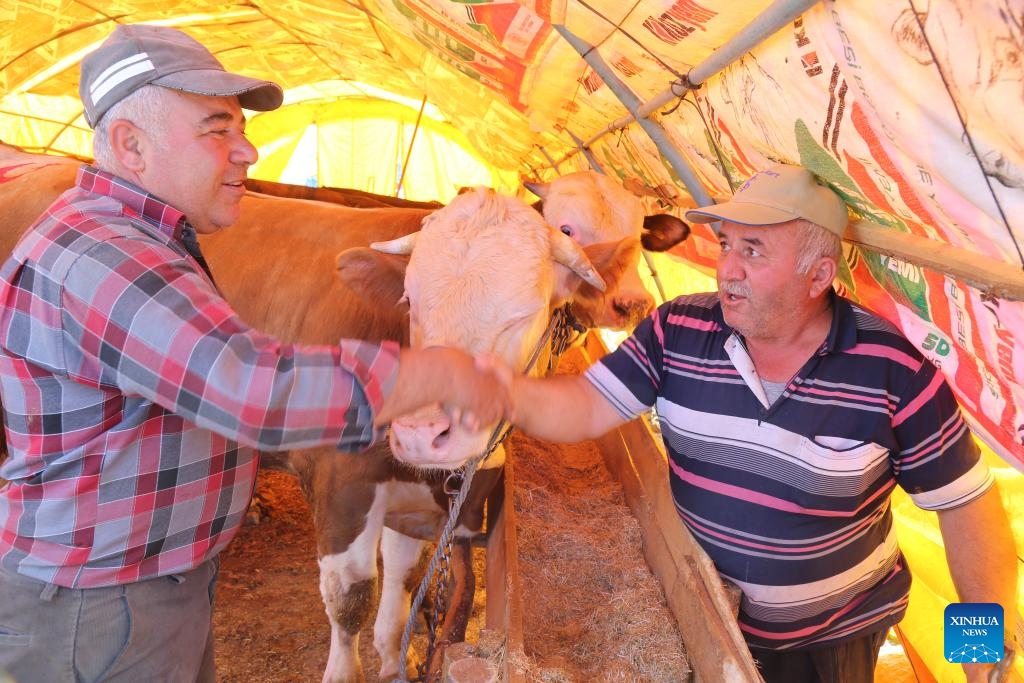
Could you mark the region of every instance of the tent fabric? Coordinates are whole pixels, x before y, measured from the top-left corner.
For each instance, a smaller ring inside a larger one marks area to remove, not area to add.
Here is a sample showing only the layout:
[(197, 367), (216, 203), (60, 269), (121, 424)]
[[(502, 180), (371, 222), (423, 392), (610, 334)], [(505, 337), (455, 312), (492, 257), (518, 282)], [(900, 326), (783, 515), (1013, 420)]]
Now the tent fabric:
[[(34, 150), (88, 158), (91, 138), (77, 96), (78, 64), (120, 22), (150, 22), (182, 28), (211, 48), (228, 69), (281, 82), (288, 95), (282, 111), (250, 115), (250, 131), (264, 155), (255, 177), (347, 186), (393, 194), (407, 156), (411, 171), (402, 182), (407, 197), (448, 200), (460, 185), (480, 183), (515, 192), (522, 178), (543, 180), (593, 165), (646, 192), (649, 209), (681, 213), (700, 196), (727, 196), (743, 178), (774, 161), (803, 163), (847, 199), (853, 216), (883, 227), (883, 235), (910, 237), (1009, 274), (1011, 296), (980, 278), (957, 277), (943, 264), (880, 245), (848, 245), (839, 290), (896, 323), (951, 382), (977, 436), (1009, 467), (1024, 470), (1024, 248), (1024, 7), (1019, 0), (867, 0), (852, 2), (676, 0), (361, 0), (245, 0), (114, 0), (99, 5), (69, 0), (0, 0), (0, 140)], [(708, 285), (719, 247), (709, 226), (697, 225), (690, 240), (655, 262), (668, 296)], [(760, 33), (765, 39), (689, 89), (690, 76), (737, 36)], [(641, 125), (634, 120), (638, 104), (662, 98), (676, 92)], [(781, 7), (805, 7), (774, 29), (764, 18)], [(295, 170), (295, 155), (315, 161), (313, 169)], [(957, 666), (946, 665), (939, 679), (956, 680)], [(566, 33), (589, 47), (577, 50)], [(663, 132), (661, 147), (650, 131)]]
[(449, 123), (423, 115), (406, 104), (379, 98), (352, 95), (337, 99), (305, 100), (276, 111), (254, 116), (247, 128), (248, 137), (260, 148), (260, 159), (249, 171), (253, 177), (305, 185), (356, 188), (385, 195), (398, 194), (411, 199), (450, 199), (463, 186), (515, 187), (519, 177), (491, 166), (479, 156), (461, 133)]

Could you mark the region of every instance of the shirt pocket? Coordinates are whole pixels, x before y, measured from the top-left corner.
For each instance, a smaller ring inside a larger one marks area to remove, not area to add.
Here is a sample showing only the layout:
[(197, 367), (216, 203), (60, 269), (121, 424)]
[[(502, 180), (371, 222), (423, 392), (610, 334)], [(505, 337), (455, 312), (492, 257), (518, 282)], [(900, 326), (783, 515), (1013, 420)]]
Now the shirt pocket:
[(880, 480), (891, 475), (888, 449), (876, 443), (833, 437), (818, 436), (802, 439), (799, 455), (807, 472), (808, 494), (833, 501), (836, 510), (856, 508), (869, 496), (878, 490)]
[(846, 464), (850, 467), (869, 467), (883, 460), (887, 460), (888, 451), (885, 447), (875, 443), (838, 437), (822, 436), (815, 436), (802, 439), (801, 444), (801, 453), (809, 462), (826, 464), (838, 461)]

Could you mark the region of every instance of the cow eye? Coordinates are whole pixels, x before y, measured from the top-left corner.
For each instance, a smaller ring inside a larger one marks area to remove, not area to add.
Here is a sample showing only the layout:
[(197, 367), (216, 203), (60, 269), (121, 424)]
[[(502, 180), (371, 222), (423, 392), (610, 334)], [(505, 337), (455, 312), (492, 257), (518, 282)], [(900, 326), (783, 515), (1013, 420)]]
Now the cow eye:
[(562, 225), (560, 229), (562, 233), (570, 237), (573, 237), (573, 231), (571, 227), (566, 225)]

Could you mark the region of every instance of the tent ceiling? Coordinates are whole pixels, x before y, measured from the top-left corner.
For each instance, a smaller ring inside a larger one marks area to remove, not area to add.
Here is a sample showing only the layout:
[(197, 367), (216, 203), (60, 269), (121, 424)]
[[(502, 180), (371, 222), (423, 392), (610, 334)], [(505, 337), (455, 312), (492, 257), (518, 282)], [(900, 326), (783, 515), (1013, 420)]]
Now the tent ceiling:
[[(715, 31), (702, 28), (684, 42), (642, 45), (635, 41), (651, 35), (643, 21), (664, 14), (666, 2), (646, 0), (630, 5), (616, 0), (589, 2), (458, 3), (427, 0), (366, 0), (342, 4), (333, 0), (226, 2), (110, 2), (100, 14), (91, 2), (8, 1), (0, 5), (5, 28), (0, 43), (0, 87), (6, 112), (17, 96), (26, 94), (59, 99), (76, 94), (79, 59), (107, 36), (115, 23), (150, 22), (182, 28), (208, 46), (229, 69), (269, 77), (288, 89), (332, 80), (371, 84), (419, 102), (424, 95), (500, 168), (523, 171), (549, 165), (541, 147), (557, 159), (571, 151), (573, 143), (566, 130), (585, 139), (628, 111), (609, 93), (587, 93), (598, 83), (579, 56), (551, 27), (561, 22), (587, 42), (600, 46), (625, 73), (643, 72), (636, 94), (645, 99), (662, 89), (765, 8), (766, 2), (731, 3), (726, 12), (695, 11), (694, 19), (715, 17)], [(67, 103), (33, 110), (32, 115), (50, 124), (40, 146), (61, 150), (65, 127), (84, 128), (79, 105)]]

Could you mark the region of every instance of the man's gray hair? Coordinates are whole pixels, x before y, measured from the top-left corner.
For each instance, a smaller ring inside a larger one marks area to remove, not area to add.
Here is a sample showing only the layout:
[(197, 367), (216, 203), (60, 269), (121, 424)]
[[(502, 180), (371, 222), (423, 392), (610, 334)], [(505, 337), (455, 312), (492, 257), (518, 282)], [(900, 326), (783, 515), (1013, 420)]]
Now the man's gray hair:
[(99, 121), (94, 131), (93, 150), (96, 167), (106, 171), (116, 173), (120, 165), (113, 151), (110, 138), (110, 124), (117, 119), (126, 119), (148, 132), (152, 133), (164, 126), (163, 119), (167, 107), (165, 98), (171, 93), (165, 88), (153, 85), (145, 85), (122, 99), (111, 107)]
[(805, 219), (798, 219), (799, 228), (798, 241), (803, 248), (796, 265), (797, 272), (803, 274), (808, 272), (816, 260), (821, 257), (830, 257), (836, 260), (837, 265), (842, 258), (842, 241), (835, 233), (817, 224)]

